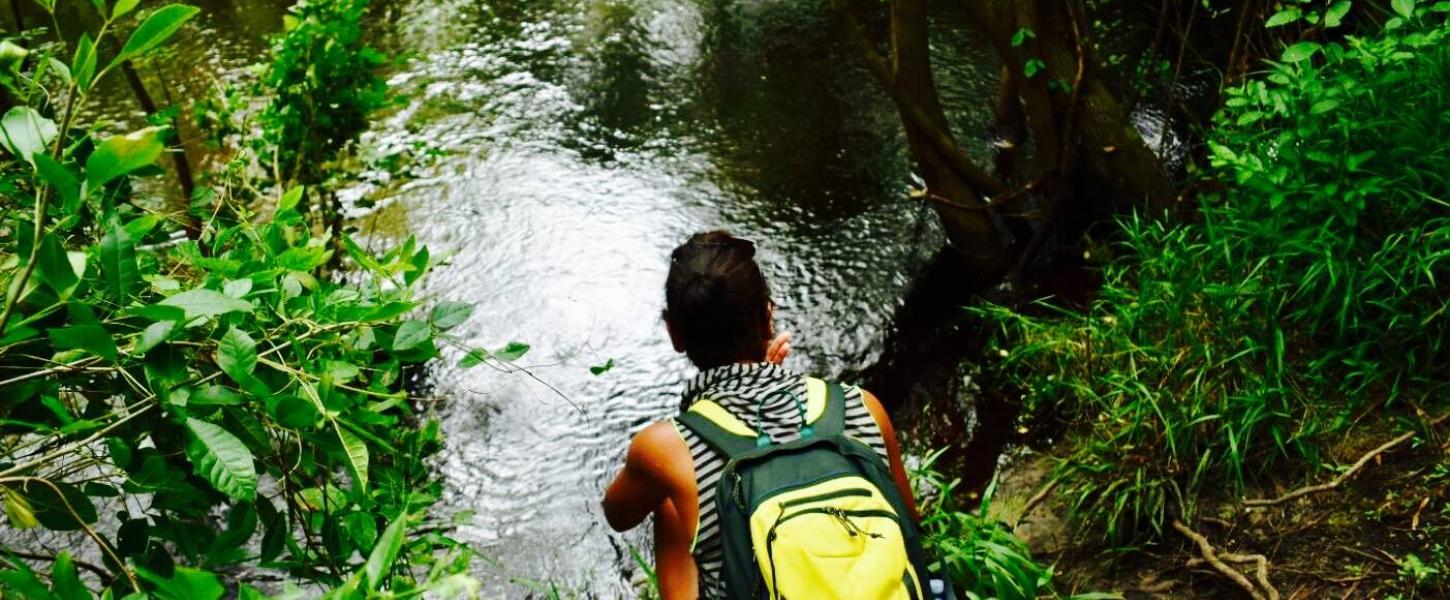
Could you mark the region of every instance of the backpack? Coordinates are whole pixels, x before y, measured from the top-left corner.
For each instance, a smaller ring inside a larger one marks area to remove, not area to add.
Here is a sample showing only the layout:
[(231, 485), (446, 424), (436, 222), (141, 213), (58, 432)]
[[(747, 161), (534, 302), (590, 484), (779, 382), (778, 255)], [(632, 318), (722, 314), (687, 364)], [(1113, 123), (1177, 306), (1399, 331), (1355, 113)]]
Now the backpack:
[(676, 419), (728, 459), (715, 493), (724, 560), (722, 577), (728, 597), (741, 600), (924, 600), (928, 565), (918, 526), (908, 510), (885, 461), (865, 443), (845, 435), (845, 396), (841, 386), (808, 377), (806, 399), (795, 398), (802, 420), (799, 440), (774, 444), (766, 432), (756, 432), (717, 403), (702, 398)]

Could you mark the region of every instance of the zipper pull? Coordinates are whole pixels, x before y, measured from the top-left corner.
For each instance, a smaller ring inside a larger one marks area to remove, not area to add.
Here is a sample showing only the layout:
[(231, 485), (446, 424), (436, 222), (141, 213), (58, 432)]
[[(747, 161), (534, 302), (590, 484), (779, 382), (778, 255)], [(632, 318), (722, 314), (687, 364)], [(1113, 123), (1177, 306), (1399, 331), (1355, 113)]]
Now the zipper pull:
[(736, 505), (743, 514), (746, 510), (745, 501), (743, 496), (742, 487), (742, 479), (738, 472), (732, 472), (733, 478), (733, 495)]
[(839, 508), (827, 508), (825, 512), (837, 520), (851, 537), (857, 537), (857, 530)]

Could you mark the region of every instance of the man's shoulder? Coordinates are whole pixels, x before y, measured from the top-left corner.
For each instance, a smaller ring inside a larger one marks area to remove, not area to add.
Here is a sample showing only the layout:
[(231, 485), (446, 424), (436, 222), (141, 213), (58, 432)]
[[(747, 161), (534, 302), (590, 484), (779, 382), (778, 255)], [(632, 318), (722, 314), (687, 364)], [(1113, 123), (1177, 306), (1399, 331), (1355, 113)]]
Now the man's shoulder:
[(650, 424), (636, 434), (630, 444), (630, 453), (632, 461), (638, 453), (640, 458), (653, 458), (671, 459), (682, 453), (688, 457), (688, 449), (675, 423), (671, 418)]

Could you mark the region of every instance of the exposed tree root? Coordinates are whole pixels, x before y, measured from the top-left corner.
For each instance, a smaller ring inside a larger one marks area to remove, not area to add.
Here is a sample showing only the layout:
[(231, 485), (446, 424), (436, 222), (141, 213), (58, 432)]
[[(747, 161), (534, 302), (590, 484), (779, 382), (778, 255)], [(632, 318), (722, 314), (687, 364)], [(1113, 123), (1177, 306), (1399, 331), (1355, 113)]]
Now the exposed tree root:
[[(1293, 499), (1319, 492), (1336, 489), (1362, 469), (1373, 459), (1387, 451), (1414, 438), (1417, 432), (1409, 431), (1394, 438), (1371, 450), (1362, 456), (1348, 469), (1328, 482), (1319, 484), (1301, 487), (1275, 498), (1267, 499), (1246, 499), (1243, 504), (1247, 507), (1254, 508), (1278, 505)], [(1430, 421), (1428, 425), (1433, 427), (1448, 419), (1450, 415), (1443, 415)]]
[[(1207, 538), (1185, 525), (1182, 521), (1175, 519), (1172, 524), (1175, 530), (1191, 540), (1197, 545), (1201, 558), (1190, 560), (1188, 565), (1206, 564), (1236, 584), (1255, 600), (1280, 600), (1279, 592), (1267, 581), (1267, 559), (1261, 555), (1224, 554), (1221, 558)], [(1256, 562), (1256, 572), (1257, 586), (1246, 577), (1242, 572), (1226, 563), (1225, 559), (1232, 562)]]

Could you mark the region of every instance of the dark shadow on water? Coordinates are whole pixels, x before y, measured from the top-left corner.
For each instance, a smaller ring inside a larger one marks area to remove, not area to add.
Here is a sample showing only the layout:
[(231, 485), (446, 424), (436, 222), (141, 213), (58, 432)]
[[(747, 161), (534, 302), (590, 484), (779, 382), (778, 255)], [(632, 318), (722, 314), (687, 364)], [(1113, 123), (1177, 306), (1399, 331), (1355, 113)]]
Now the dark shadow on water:
[[(1097, 271), (1078, 264), (1047, 269), (1035, 274), (1031, 280), (1011, 289), (974, 280), (957, 252), (943, 247), (919, 275), (897, 311), (880, 360), (853, 376), (885, 402), (901, 435), (917, 454), (944, 448), (936, 468), (962, 480), (958, 491), (973, 500), (995, 475), (1001, 455), (1012, 446), (1026, 443), (1052, 432), (1038, 431), (1034, 423), (1051, 421), (1051, 415), (1022, 415), (1021, 391), (992, 378), (992, 370), (983, 367), (995, 351), (990, 345), (994, 323), (965, 309), (969, 306), (992, 302), (1022, 307), (1027, 299), (1048, 298), (1061, 305), (1082, 307), (1099, 283)], [(1023, 424), (1034, 424), (1030, 436)]]

